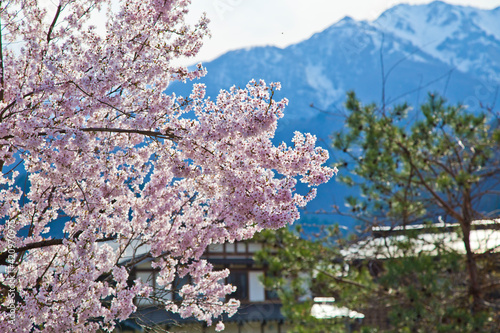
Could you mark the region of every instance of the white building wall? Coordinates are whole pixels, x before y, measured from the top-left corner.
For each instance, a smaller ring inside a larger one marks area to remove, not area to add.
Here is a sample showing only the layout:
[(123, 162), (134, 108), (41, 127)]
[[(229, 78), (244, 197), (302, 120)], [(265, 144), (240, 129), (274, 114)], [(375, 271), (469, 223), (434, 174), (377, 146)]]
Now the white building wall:
[(249, 274), (249, 300), (252, 302), (260, 302), (265, 301), (265, 290), (263, 285), (260, 281), (259, 278), (264, 275), (262, 271), (250, 271)]

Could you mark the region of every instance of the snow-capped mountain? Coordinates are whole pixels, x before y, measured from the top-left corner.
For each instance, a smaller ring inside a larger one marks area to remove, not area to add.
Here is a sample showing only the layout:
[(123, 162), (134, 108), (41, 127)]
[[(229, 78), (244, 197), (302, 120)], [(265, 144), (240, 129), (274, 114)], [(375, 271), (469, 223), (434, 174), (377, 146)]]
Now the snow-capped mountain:
[[(415, 106), (425, 101), (428, 92), (436, 92), (444, 96), (452, 103), (462, 102), (472, 109), (499, 104), (500, 66), (500, 7), (492, 10), (484, 10), (468, 7), (450, 5), (440, 1), (424, 5), (398, 5), (386, 11), (375, 21), (356, 21), (347, 17), (302, 42), (282, 49), (275, 47), (257, 47), (229, 52), (209, 63), (204, 63), (209, 72), (202, 82), (206, 83), (208, 96), (216, 97), (220, 89), (228, 89), (231, 85), (244, 86), (250, 79), (263, 79), (267, 82), (280, 81), (283, 87), (278, 97), (287, 97), (290, 102), (278, 129), (276, 140), (289, 142), (294, 130), (315, 133), (322, 141), (324, 147), (329, 147), (329, 135), (342, 127), (342, 117), (331, 115), (341, 110), (347, 90), (354, 90), (363, 103), (377, 102), (388, 106), (405, 102)], [(317, 198), (308, 206), (309, 210), (330, 210), (331, 205), (343, 206), (343, 197), (348, 191), (334, 181), (319, 189)], [(173, 84), (170, 89), (181, 95), (189, 94), (190, 85)], [(312, 102), (317, 108), (310, 108)], [(318, 108), (329, 112), (320, 112)]]
[[(316, 116), (318, 112), (308, 106), (312, 103), (323, 109), (332, 109), (342, 104), (346, 90), (355, 90), (365, 102), (377, 101), (389, 104), (406, 101), (415, 104), (420, 103), (428, 91), (439, 92), (453, 102), (460, 101), (473, 107), (480, 103), (493, 105), (496, 87), (500, 81), (500, 7), (493, 10), (482, 10), (470, 7), (454, 6), (438, 1), (426, 5), (398, 5), (388, 10), (373, 22), (357, 21), (347, 17), (302, 42), (283, 49), (272, 47), (257, 47), (229, 52), (206, 65), (209, 74), (203, 79), (213, 97), (222, 88), (228, 88), (233, 84), (242, 86), (252, 78), (282, 82), (283, 94), (290, 99), (288, 118), (308, 118)], [(178, 85), (172, 88), (178, 90)]]
[(471, 7), (454, 6), (440, 1), (436, 1), (428, 5), (413, 6), (407, 5), (398, 5), (385, 12), (372, 24), (385, 33), (407, 40), (424, 52), (450, 65), (454, 66), (460, 71), (473, 73), (483, 79), (498, 81), (500, 77), (500, 7), (493, 10), (483, 10)]

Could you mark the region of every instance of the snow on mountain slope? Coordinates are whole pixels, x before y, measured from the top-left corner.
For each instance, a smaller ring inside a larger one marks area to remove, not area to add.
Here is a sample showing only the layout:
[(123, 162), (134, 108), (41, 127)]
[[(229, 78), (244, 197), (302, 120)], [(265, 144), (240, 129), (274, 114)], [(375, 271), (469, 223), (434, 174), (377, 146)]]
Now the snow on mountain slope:
[(440, 1), (436, 1), (426, 5), (413, 6), (404, 4), (396, 6), (386, 11), (376, 20), (372, 24), (385, 33), (407, 40), (423, 51), (463, 72), (473, 72), (483, 79), (496, 81), (500, 81), (500, 7), (493, 10), (484, 10), (471, 7), (455, 6)]

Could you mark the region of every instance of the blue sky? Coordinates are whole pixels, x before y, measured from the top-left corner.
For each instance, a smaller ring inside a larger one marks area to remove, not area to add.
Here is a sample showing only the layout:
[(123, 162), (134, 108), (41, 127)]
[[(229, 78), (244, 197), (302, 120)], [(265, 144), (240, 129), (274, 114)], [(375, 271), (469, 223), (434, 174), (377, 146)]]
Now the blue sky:
[[(283, 47), (307, 39), (313, 34), (322, 30), (346, 16), (361, 20), (372, 20), (378, 17), (385, 10), (399, 3), (422, 4), (432, 2), (428, 0), (400, 1), (394, 0), (351, 0), (347, 1), (329, 0), (192, 0), (191, 17), (197, 17), (205, 11), (211, 20), (210, 28), (212, 32), (212, 38), (205, 41), (204, 46), (197, 57), (182, 61), (185, 65), (203, 61), (209, 61), (230, 50), (252, 46), (273, 45)], [(490, 9), (500, 6), (500, 0), (447, 0), (446, 3)]]

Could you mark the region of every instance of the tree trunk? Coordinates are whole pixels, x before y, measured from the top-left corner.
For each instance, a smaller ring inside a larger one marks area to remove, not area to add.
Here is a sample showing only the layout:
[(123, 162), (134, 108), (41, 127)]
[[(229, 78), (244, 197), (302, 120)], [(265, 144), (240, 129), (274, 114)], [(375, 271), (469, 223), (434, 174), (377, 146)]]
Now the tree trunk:
[(478, 313), (482, 306), (482, 298), (480, 285), (478, 275), (477, 265), (475, 257), (473, 252), (471, 248), (470, 237), (472, 220), (467, 218), (462, 221), (461, 226), (463, 234), (463, 239), (466, 251), (466, 256), (467, 266), (469, 277), (469, 296), (471, 296), (473, 301), (472, 308), (472, 313)]

